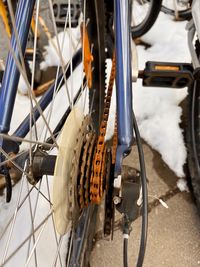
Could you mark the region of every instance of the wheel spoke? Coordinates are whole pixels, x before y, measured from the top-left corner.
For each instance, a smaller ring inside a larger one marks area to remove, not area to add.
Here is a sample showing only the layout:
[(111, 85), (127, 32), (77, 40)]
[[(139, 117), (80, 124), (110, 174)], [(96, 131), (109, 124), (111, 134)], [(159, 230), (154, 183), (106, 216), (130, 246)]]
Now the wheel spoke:
[[(5, 260), (3, 263), (5, 264), (10, 261), (13, 257), (26, 243), (31, 237), (33, 233), (32, 233), (26, 237), (21, 244), (19, 244), (18, 248), (13, 251)], [(35, 226), (34, 233), (36, 233), (43, 225), (42, 231), (40, 232), (40, 236), (41, 235), (44, 229), (44, 227), (46, 224), (46, 223), (48, 220), (52, 215), (52, 213), (53, 215), (52, 210), (41, 222), (36, 228)], [(38, 239), (37, 240), (38, 242)]]
[[(57, 246), (57, 250), (55, 258), (55, 264), (56, 266), (57, 258), (59, 258), (60, 265), (62, 266), (62, 262), (60, 253), (60, 249), (59, 249), (62, 243), (62, 238), (61, 236), (59, 242), (57, 236), (55, 225), (55, 223), (53, 217), (52, 218), (53, 230)], [(50, 199), (50, 208), (52, 207), (51, 200), (50, 190), (49, 183), (47, 175), (46, 177), (47, 190), (49, 201)]]
[(12, 236), (12, 235), (14, 228), (15, 223), (17, 214), (20, 201), (21, 197), (22, 191), (24, 180), (24, 175), (21, 182), (19, 193), (18, 195), (17, 204), (15, 210), (14, 215), (12, 220), (10, 229), (9, 234), (6, 245), (5, 250), (2, 261), (2, 265), (4, 265), (5, 261), (8, 251)]
[[(31, 239), (32, 241), (33, 239), (33, 243), (35, 247), (36, 241), (34, 230), (34, 221), (35, 213), (33, 213), (31, 200), (30, 195), (29, 193), (28, 198), (29, 206), (29, 210), (31, 221), (31, 227), (32, 239), (30, 238), (29, 240), (27, 256), (27, 261), (30, 254)], [(37, 262), (37, 258), (36, 249), (34, 251), (34, 255), (35, 265), (36, 267), (38, 266)], [(27, 191), (29, 191), (28, 182), (26, 179)], [(39, 197), (39, 194), (38, 195)], [(36, 209), (35, 210), (36, 212)]]
[(42, 142), (29, 139), (19, 137), (15, 136), (11, 136), (6, 134), (0, 133), (0, 137), (5, 138), (7, 140), (11, 140), (19, 142), (30, 143), (34, 145), (38, 145), (48, 149), (51, 149), (55, 147), (55, 144), (52, 144), (54, 145), (44, 142)]
[[(20, 61), (17, 58), (13, 49), (9, 41), (7, 43), (8, 48), (11, 54), (15, 61), (15, 63), (23, 78), (26, 84), (29, 94), (30, 97), (35, 104), (37, 109), (40, 114), (53, 140), (57, 147), (59, 147), (58, 146), (57, 142), (53, 135), (52, 131), (49, 126), (47, 122), (44, 114), (33, 92), (33, 90), (31, 90), (31, 86), (28, 80), (25, 67), (24, 58), (23, 58), (19, 40), (19, 37), (17, 32), (16, 25), (13, 12), (11, 2), (10, 4), (10, 0), (8, 0), (9, 11), (11, 12), (11, 16), (12, 24), (14, 31), (15, 37), (17, 41), (17, 47), (19, 51), (20, 55)], [(19, 62), (21, 61), (21, 63)]]
[[(63, 57), (61, 51), (60, 44), (58, 38), (58, 33), (57, 31), (55, 19), (53, 10), (52, 1), (50, 0), (48, 0), (50, 11), (51, 16), (53, 24), (54, 31), (56, 39), (57, 44), (58, 54), (60, 59), (61, 67), (63, 74), (63, 76), (65, 84), (68, 100), (71, 108), (71, 110), (73, 105), (72, 105), (70, 96), (69, 92), (66, 78), (64, 74), (65, 73), (64, 68), (64, 62)], [(70, 18), (70, 13), (69, 16)]]
[[(32, 249), (25, 265), (25, 267), (27, 267), (30, 261), (33, 254), (35, 253), (36, 247), (38, 243), (45, 228), (47, 224), (47, 220), (48, 221), (47, 219), (43, 224), (42, 229), (41, 229), (37, 238), (34, 243), (34, 245)], [(49, 220), (49, 217), (48, 218)]]
[[(36, 140), (38, 140), (38, 135), (36, 125), (33, 114), (33, 103), (31, 95), (30, 91), (31, 92), (33, 92), (34, 88), (35, 75), (36, 67), (36, 54), (37, 44), (38, 22), (39, 12), (40, 4), (40, 0), (37, 0), (36, 7), (36, 20), (34, 36), (34, 40), (33, 51), (34, 51), (33, 56), (32, 73), (31, 82), (31, 90), (32, 91), (28, 90), (28, 94), (30, 101), (30, 112), (29, 129), (33, 128), (32, 127), (32, 122), (33, 120), (33, 125), (35, 132)], [(29, 155), (30, 165), (32, 165), (32, 143), (30, 143), (29, 148)], [(29, 134), (30, 136), (30, 140), (32, 140), (33, 139), (32, 132), (31, 130)]]

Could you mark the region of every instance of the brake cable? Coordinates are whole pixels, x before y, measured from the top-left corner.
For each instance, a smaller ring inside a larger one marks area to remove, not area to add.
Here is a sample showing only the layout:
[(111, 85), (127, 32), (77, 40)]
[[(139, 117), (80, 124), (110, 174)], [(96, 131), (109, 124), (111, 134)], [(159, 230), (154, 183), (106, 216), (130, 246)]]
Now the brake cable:
[[(140, 247), (136, 267), (142, 267), (143, 264), (146, 247), (147, 238), (148, 222), (148, 201), (147, 180), (145, 167), (144, 154), (142, 146), (141, 139), (137, 123), (134, 112), (133, 113), (133, 125), (134, 127), (137, 146), (141, 170), (141, 176), (142, 198), (142, 225), (140, 243)], [(123, 247), (123, 257), (124, 267), (128, 267), (128, 240), (130, 233), (130, 223), (127, 217), (125, 215), (124, 219), (123, 238), (124, 238)]]

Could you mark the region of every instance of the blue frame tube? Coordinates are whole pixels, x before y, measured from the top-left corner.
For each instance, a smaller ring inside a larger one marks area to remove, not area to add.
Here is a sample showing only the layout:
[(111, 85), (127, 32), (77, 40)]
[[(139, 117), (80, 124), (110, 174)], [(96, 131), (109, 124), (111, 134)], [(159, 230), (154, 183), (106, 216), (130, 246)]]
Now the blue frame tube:
[[(10, 124), (13, 111), (14, 104), (16, 96), (20, 73), (18, 69), (14, 59), (11, 52), (9, 52), (7, 59), (5, 72), (3, 77), (2, 84), (0, 92), (0, 133), (8, 133), (10, 129)], [(15, 19), (16, 17), (16, 27), (21, 47), (22, 54), (24, 55), (28, 38), (28, 35), (30, 27), (33, 11), (35, 3), (35, 0), (20, 0), (18, 4)], [(13, 31), (11, 39), (11, 46), (18, 60), (20, 61), (20, 55), (17, 43), (17, 40), (14, 31)]]
[(130, 31), (129, 0), (114, 0), (115, 16), (115, 25), (116, 59), (116, 86), (117, 96), (118, 136), (118, 143), (116, 159), (115, 172), (115, 177), (121, 173), (121, 164), (124, 157), (131, 151), (131, 147), (133, 143), (134, 139), (133, 132), (133, 121), (132, 98), (132, 86), (131, 63), (131, 44)]

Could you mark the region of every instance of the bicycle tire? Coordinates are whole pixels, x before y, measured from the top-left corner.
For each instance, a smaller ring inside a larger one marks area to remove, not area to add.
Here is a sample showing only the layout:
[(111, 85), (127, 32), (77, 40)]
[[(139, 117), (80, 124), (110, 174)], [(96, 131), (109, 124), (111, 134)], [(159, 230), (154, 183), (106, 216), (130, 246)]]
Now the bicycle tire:
[[(161, 9), (162, 0), (149, 0), (150, 4), (147, 15), (145, 17), (142, 22), (141, 21), (138, 25), (134, 26), (131, 27), (132, 38), (134, 39), (140, 37), (146, 33), (151, 29), (155, 22), (158, 16)], [(132, 0), (132, 4), (134, 1), (136, 0)]]
[(200, 137), (199, 132), (200, 134), (200, 128), (199, 117), (200, 111), (199, 107), (200, 95), (199, 91), (200, 85), (199, 81), (196, 81), (188, 90), (187, 102), (188, 104), (188, 113), (186, 133), (186, 137), (188, 152), (188, 167), (191, 180), (192, 190), (199, 214), (200, 216), (200, 141)]
[[(188, 168), (190, 179), (190, 185), (193, 196), (196, 203), (199, 215), (200, 215), (200, 138), (200, 122), (199, 117), (200, 111), (199, 107), (200, 95), (199, 91), (200, 85), (199, 81), (197, 79), (188, 89), (188, 93), (186, 101), (187, 105), (186, 113), (185, 118), (186, 116), (186, 144), (188, 153), (187, 160)], [(200, 44), (198, 39), (195, 44), (197, 57), (200, 58)]]
[[(92, 83), (92, 87), (89, 92), (89, 109), (93, 122), (93, 126), (97, 133), (98, 134), (103, 108), (105, 92), (105, 52), (104, 27), (105, 29), (104, 20), (105, 15), (104, 8), (104, 2), (96, 0), (91, 1), (85, 0), (86, 4), (86, 14), (87, 28), (89, 39), (92, 49), (93, 60), (92, 63), (93, 74)], [(89, 255), (92, 248), (93, 239), (95, 232), (97, 209), (97, 205), (89, 205), (89, 207), (85, 209), (76, 226), (73, 230), (71, 241), (74, 245), (72, 246), (68, 255), (68, 260), (66, 257), (67, 252), (65, 247), (65, 264), (67, 260), (70, 266), (74, 266), (74, 255), (77, 255), (77, 249), (81, 253), (79, 258), (75, 257), (76, 266), (87, 266), (89, 263)], [(16, 262), (18, 266), (22, 266), (27, 258), (19, 257), (19, 258), (23, 263)], [(10, 260), (10, 256), (5, 255), (2, 266)], [(60, 249), (56, 233), (51, 233), (55, 235), (57, 250)], [(64, 122), (62, 122), (58, 132), (56, 132), (56, 137), (61, 132)], [(31, 247), (34, 235), (33, 233), (29, 238), (31, 243), (28, 243)], [(57, 256), (56, 261), (59, 261), (60, 252), (54, 251)], [(83, 246), (75, 247), (76, 242), (80, 243), (80, 238)], [(41, 266), (50, 266), (47, 258), (47, 263), (41, 263)], [(87, 230), (82, 237), (80, 232), (85, 228)], [(48, 244), (48, 249), (43, 252), (44, 254), (48, 252), (49, 246), (52, 244)], [(11, 260), (11, 266), (16, 265)], [(51, 203), (51, 199), (49, 195), (49, 204)], [(66, 121), (69, 117), (64, 116)], [(48, 254), (49, 258), (53, 255)], [(52, 114), (56, 115), (53, 111)], [(48, 193), (46, 198), (48, 199)], [(34, 224), (32, 227), (36, 227)], [(27, 236), (27, 233), (23, 234)], [(13, 259), (15, 263), (15, 259)]]

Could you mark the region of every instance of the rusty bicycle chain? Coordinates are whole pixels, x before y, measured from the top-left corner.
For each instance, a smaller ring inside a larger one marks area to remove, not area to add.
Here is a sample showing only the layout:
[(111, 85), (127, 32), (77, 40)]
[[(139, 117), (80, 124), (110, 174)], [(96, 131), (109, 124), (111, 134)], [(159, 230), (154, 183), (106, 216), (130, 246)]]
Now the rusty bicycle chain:
[(86, 141), (83, 147), (83, 149), (80, 165), (80, 171), (78, 179), (78, 198), (79, 206), (81, 210), (86, 206), (89, 204), (89, 192), (88, 192), (90, 180), (91, 170), (91, 164), (94, 148), (95, 143), (96, 139), (96, 135), (94, 131), (92, 131), (88, 133), (88, 136)]
[(90, 116), (86, 116), (83, 121), (76, 138), (76, 144), (73, 151), (72, 150), (73, 156), (73, 158), (71, 164), (72, 164), (72, 168), (70, 176), (68, 190), (69, 194), (69, 212), (68, 216), (71, 220), (75, 221), (78, 219), (79, 215), (78, 196), (77, 187), (77, 179), (79, 172), (80, 163), (81, 153), (83, 146), (83, 145), (86, 141), (87, 135), (91, 130), (92, 126), (91, 125), (91, 120)]
[(87, 163), (88, 151), (91, 139), (92, 139), (92, 132), (88, 133), (88, 138), (87, 138), (85, 143), (83, 147), (82, 158), (81, 156), (80, 163), (80, 171), (77, 181), (78, 179), (78, 198), (79, 206), (81, 210), (84, 208), (84, 185), (86, 176), (85, 175), (88, 165), (87, 167)]
[(115, 164), (116, 158), (116, 153), (118, 141), (118, 137), (117, 132), (118, 132), (117, 121), (117, 115), (115, 118), (114, 131), (114, 133), (112, 147), (112, 164)]
[[(87, 206), (90, 202), (99, 204), (103, 194), (104, 186), (104, 178), (108, 169), (105, 168), (106, 164), (106, 151), (107, 153), (106, 145), (104, 144), (111, 99), (115, 76), (115, 56), (113, 59), (112, 67), (108, 89), (104, 104), (104, 108), (103, 119), (101, 123), (100, 129), (100, 133), (98, 139), (92, 129), (91, 120), (90, 116), (86, 116), (83, 121), (76, 138), (76, 144), (72, 152), (74, 155), (72, 161), (72, 168), (70, 177), (69, 188), (68, 186), (69, 194), (69, 218), (76, 222), (83, 208)], [(93, 196), (91, 199), (91, 195)]]
[(89, 204), (90, 200), (90, 179), (92, 171), (91, 167), (91, 163), (93, 159), (94, 155), (94, 149), (96, 142), (96, 135), (94, 135), (92, 140), (91, 143), (90, 147), (88, 151), (88, 155), (89, 155), (87, 159), (87, 164), (86, 179), (84, 187), (85, 191), (84, 192), (85, 206), (87, 206)]
[(96, 150), (93, 163), (93, 169), (91, 177), (90, 186), (90, 201), (93, 203), (99, 204), (102, 198), (103, 194), (103, 181), (104, 171), (105, 167), (104, 167), (106, 151), (105, 138), (106, 132), (109, 113), (111, 101), (112, 94), (114, 83), (116, 70), (115, 61), (115, 54), (112, 61), (112, 66), (110, 78), (106, 97), (104, 103), (104, 107), (103, 118), (100, 127), (99, 136), (98, 138)]

